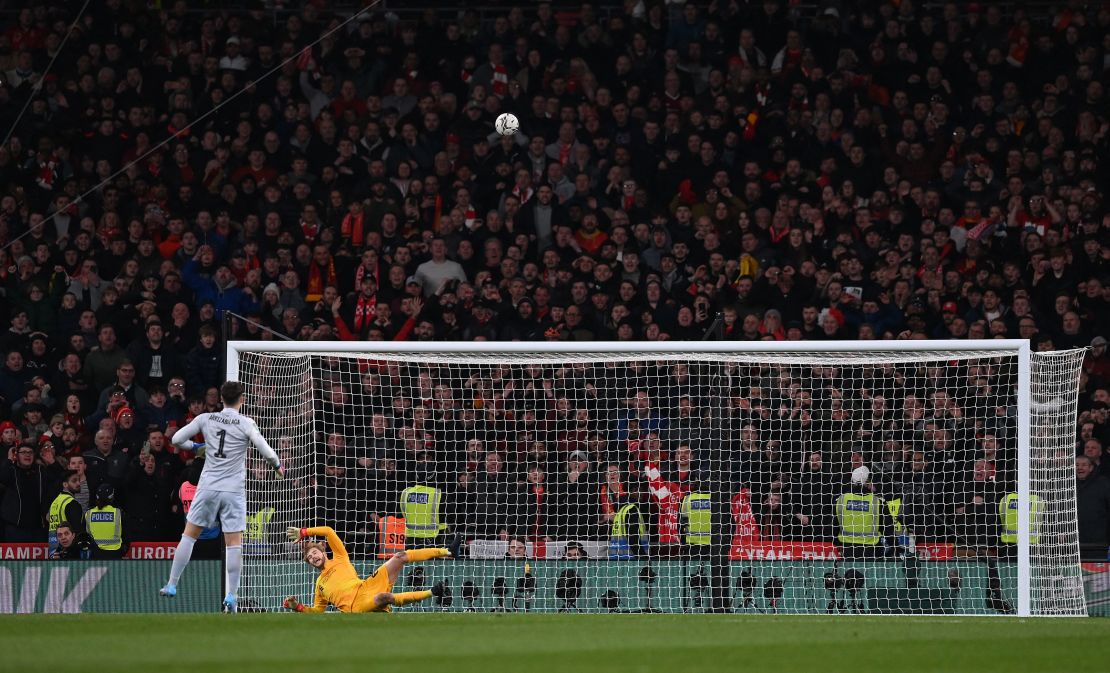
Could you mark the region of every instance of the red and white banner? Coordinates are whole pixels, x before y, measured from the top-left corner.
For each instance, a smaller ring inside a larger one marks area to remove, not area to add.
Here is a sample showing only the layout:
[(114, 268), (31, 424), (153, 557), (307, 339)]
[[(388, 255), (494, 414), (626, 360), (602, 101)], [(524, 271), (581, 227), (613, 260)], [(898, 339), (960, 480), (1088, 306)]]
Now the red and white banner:
[[(48, 545), (44, 543), (0, 543), (0, 560), (48, 560)], [(167, 560), (172, 559), (175, 552), (177, 543), (171, 542), (141, 542), (132, 543), (128, 552), (124, 558), (131, 559), (156, 560)]]
[[(731, 549), (730, 558), (735, 561), (772, 561), (833, 560), (840, 558), (837, 547), (834, 543), (826, 542), (758, 541), (752, 541), (741, 544), (734, 544)], [(954, 545), (941, 543), (916, 544), (917, 559), (924, 561), (948, 561), (954, 557)]]

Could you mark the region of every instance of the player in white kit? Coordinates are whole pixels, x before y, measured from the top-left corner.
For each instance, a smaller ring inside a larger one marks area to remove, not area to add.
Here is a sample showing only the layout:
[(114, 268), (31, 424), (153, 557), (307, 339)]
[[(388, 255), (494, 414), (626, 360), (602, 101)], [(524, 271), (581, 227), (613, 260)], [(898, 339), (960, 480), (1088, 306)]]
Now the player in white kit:
[(169, 580), (159, 593), (166, 597), (176, 597), (178, 581), (190, 559), (194, 544), (204, 528), (220, 525), (224, 533), (227, 593), (223, 601), (223, 610), (234, 613), (237, 608), (237, 595), (242, 565), (242, 533), (246, 526), (245, 464), (248, 448), (252, 444), (276, 471), (279, 479), (284, 477), (284, 469), (278, 456), (261, 435), (255, 422), (239, 412), (243, 399), (243, 385), (236, 381), (227, 381), (221, 388), (220, 393), (225, 406), (221, 412), (201, 414), (174, 434), (171, 443), (181, 448), (194, 448), (192, 438), (200, 432), (204, 435), (205, 461), (182, 536), (173, 559)]

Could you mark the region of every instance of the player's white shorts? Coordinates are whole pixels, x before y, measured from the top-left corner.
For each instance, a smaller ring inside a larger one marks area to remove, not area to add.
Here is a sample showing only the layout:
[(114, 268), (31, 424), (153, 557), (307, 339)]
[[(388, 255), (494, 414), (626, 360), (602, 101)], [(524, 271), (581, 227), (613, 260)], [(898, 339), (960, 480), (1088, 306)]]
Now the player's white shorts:
[(219, 526), (224, 533), (232, 533), (245, 531), (246, 525), (246, 498), (245, 493), (237, 493), (222, 491), (214, 491), (198, 490), (192, 503), (186, 518), (188, 522), (204, 528)]

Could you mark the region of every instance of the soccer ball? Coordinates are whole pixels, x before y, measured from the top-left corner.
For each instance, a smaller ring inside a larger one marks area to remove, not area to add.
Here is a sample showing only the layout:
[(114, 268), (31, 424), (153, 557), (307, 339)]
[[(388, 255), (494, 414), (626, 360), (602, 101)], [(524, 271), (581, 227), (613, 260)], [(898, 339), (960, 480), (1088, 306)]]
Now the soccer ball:
[(515, 134), (519, 128), (519, 122), (516, 116), (510, 113), (503, 113), (495, 120), (495, 128), (498, 134), (505, 136), (509, 136)]

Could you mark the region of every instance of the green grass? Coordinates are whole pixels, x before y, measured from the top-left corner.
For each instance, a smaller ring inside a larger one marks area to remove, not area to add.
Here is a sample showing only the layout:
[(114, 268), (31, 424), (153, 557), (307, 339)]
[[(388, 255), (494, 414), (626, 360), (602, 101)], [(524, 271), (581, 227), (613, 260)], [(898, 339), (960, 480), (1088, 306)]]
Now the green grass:
[(429, 614), (359, 615), (241, 615), (143, 615), (21, 616), (0, 618), (0, 668), (5, 671), (109, 671), (113, 673), (177, 671), (196, 673), (264, 671), (272, 673), (291, 671), (396, 671), (402, 673), (584, 671), (698, 671), (831, 671), (909, 673), (921, 671), (961, 671), (1015, 673), (1030, 671), (1110, 671), (1110, 619), (1064, 619), (728, 616), (694, 615), (549, 615)]

